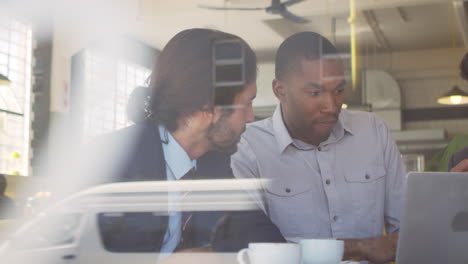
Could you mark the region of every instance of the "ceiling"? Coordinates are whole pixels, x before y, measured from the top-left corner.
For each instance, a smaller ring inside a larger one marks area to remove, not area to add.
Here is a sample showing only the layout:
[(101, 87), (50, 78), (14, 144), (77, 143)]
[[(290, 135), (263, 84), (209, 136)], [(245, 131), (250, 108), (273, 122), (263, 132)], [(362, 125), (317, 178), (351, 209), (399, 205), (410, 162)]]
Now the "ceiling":
[[(215, 6), (244, 7), (263, 7), (269, 5), (269, 1), (259, 0), (233, 0), (229, 1), (217, 0), (179, 1), (171, 1), (170, 5), (159, 5), (153, 0), (141, 0), (139, 5), (143, 8), (138, 12), (142, 17), (143, 24), (160, 29), (156, 25), (162, 24), (166, 25), (158, 35), (164, 36), (160, 39), (156, 39), (141, 32), (141, 36), (160, 47), (176, 32), (185, 28), (194, 27), (208, 27), (228, 31), (239, 35), (244, 38), (260, 53), (260, 57), (272, 58), (275, 50), (284, 38), (301, 31), (315, 31), (323, 34), (333, 41), (344, 51), (349, 50), (350, 42), (350, 28), (348, 23), (349, 11), (349, 0), (310, 0), (291, 6), (289, 10), (298, 15), (305, 17), (312, 22), (305, 24), (296, 24), (288, 21), (277, 15), (272, 15), (262, 11), (226, 11), (206, 10), (198, 8), (196, 4), (203, 4)], [(372, 51), (403, 51), (415, 49), (426, 49), (459, 47), (463, 45), (461, 30), (458, 24), (452, 2), (445, 0), (357, 0), (358, 13), (356, 23), (358, 35), (358, 40), (363, 50)], [(386, 44), (379, 43), (374, 29), (370, 25), (374, 21)], [(365, 16), (370, 13), (373, 17), (373, 21), (368, 21)]]
[[(294, 33), (307, 30), (320, 32), (336, 43), (344, 51), (349, 50), (350, 30), (348, 22), (350, 0), (307, 0), (287, 8), (294, 14), (305, 17), (312, 22), (305, 24), (296, 24), (288, 21), (277, 15), (269, 14), (263, 11), (223, 11), (200, 9), (199, 4), (223, 7), (267, 7), (271, 2), (267, 0), (173, 0), (169, 1), (157, 0), (102, 0), (98, 1), (88, 0), (45, 0), (41, 1), (25, 0), (6, 0), (6, 7), (12, 10), (45, 19), (53, 17), (56, 30), (68, 34), (73, 38), (78, 38), (81, 33), (89, 38), (100, 37), (111, 32), (119, 34), (123, 33), (132, 35), (157, 48), (162, 48), (173, 35), (184, 29), (196, 27), (206, 27), (230, 32), (239, 35), (252, 45), (262, 59), (272, 59), (275, 50), (284, 38)], [(465, 23), (460, 27), (460, 20), (452, 1), (446, 0), (355, 0), (357, 11), (356, 27), (360, 47), (367, 52), (378, 51), (403, 51), (415, 49), (426, 49), (460, 47), (464, 45), (463, 31), (467, 31), (465, 15), (461, 18)]]

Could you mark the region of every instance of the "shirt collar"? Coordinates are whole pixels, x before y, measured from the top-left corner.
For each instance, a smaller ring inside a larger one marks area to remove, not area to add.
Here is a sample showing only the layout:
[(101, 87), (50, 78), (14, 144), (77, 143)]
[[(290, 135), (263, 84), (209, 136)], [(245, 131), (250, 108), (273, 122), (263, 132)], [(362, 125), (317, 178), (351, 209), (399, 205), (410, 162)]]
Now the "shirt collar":
[[(274, 134), (278, 144), (278, 150), (282, 153), (290, 144), (294, 144), (294, 141), (291, 137), (284, 123), (281, 110), (281, 105), (279, 104), (276, 108), (272, 118)], [(345, 109), (342, 109), (337, 122), (334, 127), (330, 136), (324, 143), (330, 143), (338, 141), (344, 136), (345, 132), (347, 132), (354, 136), (352, 125), (348, 117), (349, 111)]]
[(352, 135), (354, 135), (353, 128), (353, 124), (349, 116), (350, 115), (350, 111), (346, 109), (342, 109), (337, 123), (344, 129), (344, 131), (349, 133)]
[(173, 137), (169, 131), (163, 126), (159, 126), (160, 138), (161, 138), (164, 155), (165, 160), (167, 165), (172, 172), (176, 180), (180, 179), (189, 171), (196, 166), (196, 160), (191, 160), (187, 153)]
[(281, 105), (279, 104), (276, 108), (272, 117), (273, 126), (274, 134), (278, 144), (278, 149), (281, 154), (293, 141), (284, 123), (281, 110)]

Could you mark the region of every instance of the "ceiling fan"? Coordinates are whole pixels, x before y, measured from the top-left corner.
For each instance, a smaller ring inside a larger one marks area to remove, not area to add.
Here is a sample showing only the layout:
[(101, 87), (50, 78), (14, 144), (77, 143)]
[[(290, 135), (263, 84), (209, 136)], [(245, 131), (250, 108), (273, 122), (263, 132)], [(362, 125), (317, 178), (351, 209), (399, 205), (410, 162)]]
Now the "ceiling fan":
[(228, 10), (247, 11), (264, 10), (270, 14), (279, 14), (284, 18), (295, 23), (305, 24), (309, 22), (309, 20), (295, 15), (287, 10), (287, 7), (295, 4), (306, 0), (290, 0), (283, 2), (279, 0), (272, 0), (270, 6), (266, 7), (251, 8), (247, 7), (220, 7), (205, 5), (198, 5), (199, 9), (200, 8), (215, 10)]

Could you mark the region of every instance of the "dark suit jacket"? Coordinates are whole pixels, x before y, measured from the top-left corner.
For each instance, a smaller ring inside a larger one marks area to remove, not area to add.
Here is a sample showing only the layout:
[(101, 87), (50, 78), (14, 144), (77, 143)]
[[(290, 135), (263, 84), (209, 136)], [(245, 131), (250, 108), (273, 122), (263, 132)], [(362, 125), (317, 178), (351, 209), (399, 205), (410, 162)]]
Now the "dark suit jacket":
[(449, 171), (458, 164), (465, 159), (468, 159), (468, 146), (463, 149), (453, 154), (450, 158), (448, 164), (448, 169)]
[[(163, 181), (167, 180), (165, 162), (161, 139), (157, 124), (146, 122), (123, 129), (101, 139), (97, 145), (101, 145), (98, 156), (104, 158), (99, 163), (99, 178), (94, 183), (103, 183), (133, 181)], [(284, 240), (279, 231), (261, 211), (251, 212), (199, 212), (194, 213), (183, 234), (183, 239), (190, 242), (185, 246), (192, 247), (200, 247), (209, 245), (212, 240), (217, 251), (236, 251), (247, 246), (248, 242), (283, 242)], [(114, 239), (110, 237), (108, 242), (113, 244), (117, 251), (121, 247), (134, 247), (139, 244), (150, 244), (155, 245), (142, 251), (159, 251), (162, 245), (162, 241), (168, 225), (169, 216), (159, 216), (158, 221), (150, 220), (159, 226), (140, 232), (128, 232), (124, 234), (125, 239)], [(196, 179), (234, 178), (230, 167), (230, 156), (226, 154), (217, 152), (210, 152), (197, 159), (197, 174)], [(146, 224), (144, 219), (137, 215), (128, 215), (128, 222), (133, 226), (132, 230), (139, 230)], [(215, 224), (226, 214), (222, 220), (231, 219)], [(109, 229), (108, 234), (119, 234)], [(97, 170), (93, 169), (92, 175), (97, 175)], [(151, 236), (143, 234), (151, 232)], [(218, 227), (212, 232), (214, 226)], [(114, 226), (111, 222), (108, 226)]]

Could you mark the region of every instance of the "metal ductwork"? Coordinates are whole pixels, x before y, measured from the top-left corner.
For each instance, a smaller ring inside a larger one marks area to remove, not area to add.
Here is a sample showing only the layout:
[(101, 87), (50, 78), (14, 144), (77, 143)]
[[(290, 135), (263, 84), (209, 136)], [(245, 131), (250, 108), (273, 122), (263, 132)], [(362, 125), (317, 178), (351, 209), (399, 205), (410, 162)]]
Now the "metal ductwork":
[(362, 93), (364, 96), (364, 103), (370, 106), (371, 111), (386, 121), (388, 128), (393, 131), (399, 131), (402, 129), (401, 110), (401, 95), (400, 88), (396, 80), (389, 73), (378, 70), (369, 70), (364, 72), (364, 88)]
[(399, 147), (401, 152), (408, 153), (423, 152), (440, 149), (446, 146), (447, 142), (446, 132), (444, 128), (427, 129), (417, 130), (403, 130), (402, 121), (402, 110), (401, 91), (398, 83), (393, 76), (386, 72), (378, 70), (370, 70), (363, 73), (363, 84), (361, 93), (363, 96), (363, 104), (368, 106), (369, 110), (384, 120), (391, 131), (393, 137), (396, 141)]

